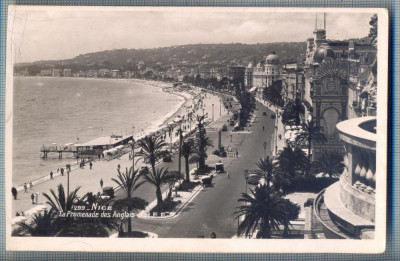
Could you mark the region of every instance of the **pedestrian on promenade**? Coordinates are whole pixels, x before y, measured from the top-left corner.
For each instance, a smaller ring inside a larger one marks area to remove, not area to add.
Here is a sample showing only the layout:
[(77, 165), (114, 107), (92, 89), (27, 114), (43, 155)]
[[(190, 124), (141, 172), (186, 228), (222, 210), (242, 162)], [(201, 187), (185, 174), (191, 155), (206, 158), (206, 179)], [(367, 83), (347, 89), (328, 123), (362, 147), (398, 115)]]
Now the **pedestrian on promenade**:
[(118, 164), (117, 169), (120, 170), (120, 164)]
[(31, 195), (32, 204), (35, 204), (35, 200), (34, 202), (35, 197), (33, 193)]
[(71, 171), (71, 165), (69, 164), (66, 165), (66, 170)]
[(215, 232), (212, 232), (211, 234), (211, 238), (214, 239), (216, 238), (216, 236)]
[(60, 170), (59, 167), (58, 169), (57, 167), (57, 174)]
[(265, 128), (263, 125), (262, 129), (263, 127), (263, 132)]
[(31, 182), (30, 180), (29, 185), (30, 190), (32, 190), (33, 186), (32, 181)]
[(91, 171), (93, 164), (92, 162), (91, 162), (89, 163), (90, 169)]
[(230, 171), (227, 171), (226, 174), (226, 179), (230, 179)]
[(100, 183), (101, 188), (103, 188), (103, 178), (102, 180), (101, 178)]
[(50, 171), (50, 179), (53, 179), (53, 173), (54, 172)]
[(16, 216), (20, 216), (19, 212), (16, 212)]
[(12, 187), (11, 191), (15, 201), (17, 199), (17, 195), (18, 193), (16, 188), (14, 187)]
[(25, 216), (24, 212), (22, 210), (21, 215), (24, 216)]
[(37, 205), (38, 203), (38, 199), (39, 193), (37, 192), (35, 192), (35, 201)]
[(237, 148), (236, 150), (236, 157), (237, 159), (239, 154)]
[(61, 172), (62, 177), (64, 174), (64, 168), (60, 168), (62, 169), (60, 170)]
[(25, 182), (24, 184), (23, 188), (24, 186), (24, 191), (27, 192), (27, 184)]

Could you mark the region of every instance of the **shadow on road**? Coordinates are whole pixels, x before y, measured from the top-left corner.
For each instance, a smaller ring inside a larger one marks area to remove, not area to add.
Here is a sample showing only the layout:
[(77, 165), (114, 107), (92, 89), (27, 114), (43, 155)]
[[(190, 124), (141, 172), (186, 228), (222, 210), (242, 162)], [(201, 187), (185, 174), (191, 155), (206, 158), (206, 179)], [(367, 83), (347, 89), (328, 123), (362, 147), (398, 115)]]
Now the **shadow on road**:
[(188, 212), (193, 209), (193, 207), (195, 204), (191, 202), (189, 202), (184, 208), (182, 211), (182, 214), (184, 212)]

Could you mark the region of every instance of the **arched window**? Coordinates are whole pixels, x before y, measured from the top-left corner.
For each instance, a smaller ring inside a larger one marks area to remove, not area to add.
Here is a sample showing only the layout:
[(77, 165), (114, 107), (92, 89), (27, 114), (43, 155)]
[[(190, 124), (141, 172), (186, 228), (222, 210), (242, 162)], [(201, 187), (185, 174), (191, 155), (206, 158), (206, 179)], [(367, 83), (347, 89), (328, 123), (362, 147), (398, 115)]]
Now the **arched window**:
[(323, 126), (323, 131), (327, 139), (336, 139), (337, 134), (336, 133), (336, 125), (339, 121), (339, 113), (334, 109), (327, 109), (324, 113), (322, 118), (321, 119), (320, 124), (322, 128)]

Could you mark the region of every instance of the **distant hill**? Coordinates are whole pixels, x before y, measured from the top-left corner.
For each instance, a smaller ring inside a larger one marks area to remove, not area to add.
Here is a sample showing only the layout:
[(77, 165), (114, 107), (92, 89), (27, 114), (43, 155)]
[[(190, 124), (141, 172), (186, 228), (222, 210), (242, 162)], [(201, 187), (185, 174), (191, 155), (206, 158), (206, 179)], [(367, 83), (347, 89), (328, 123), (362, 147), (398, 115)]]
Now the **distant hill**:
[[(145, 49), (117, 49), (79, 55), (72, 59), (47, 61), (39, 61), (31, 63), (23, 63), (14, 65), (15, 73), (27, 69), (30, 75), (36, 75), (43, 69), (49, 69), (56, 68), (60, 69), (69, 68), (74, 72), (85, 71), (93, 69), (118, 69), (122, 71), (129, 70), (133, 71), (137, 69), (137, 63), (142, 60), (146, 67), (150, 67), (156, 70), (171, 66), (178, 67), (190, 67), (194, 68), (202, 65), (206, 65), (223, 68), (229, 65), (242, 66), (247, 66), (249, 62), (258, 63), (272, 51), (279, 55), (281, 64), (289, 62), (299, 62), (305, 59), (306, 45), (306, 42), (286, 42), (251, 44), (242, 44), (238, 43), (224, 44), (193, 44), (159, 48)], [(369, 39), (366, 37), (359, 39), (350, 39), (360, 43), (367, 43)]]
[(200, 63), (223, 66), (228, 64), (241, 65), (246, 65), (250, 62), (259, 62), (273, 50), (279, 55), (282, 63), (296, 61), (301, 61), (304, 57), (306, 46), (306, 42), (282, 42), (278, 43), (254, 44), (241, 44), (237, 43), (227, 44), (199, 44), (147, 49), (119, 49), (83, 54), (71, 59), (62, 60), (36, 61), (38, 62), (15, 64), (15, 71), (24, 70), (26, 67), (31, 75), (36, 75), (42, 69), (60, 68), (58, 69), (71, 68), (73, 72), (105, 68), (109, 69), (134, 70), (138, 62), (142, 60), (147, 67), (157, 67), (157, 65), (184, 65), (193, 66)]

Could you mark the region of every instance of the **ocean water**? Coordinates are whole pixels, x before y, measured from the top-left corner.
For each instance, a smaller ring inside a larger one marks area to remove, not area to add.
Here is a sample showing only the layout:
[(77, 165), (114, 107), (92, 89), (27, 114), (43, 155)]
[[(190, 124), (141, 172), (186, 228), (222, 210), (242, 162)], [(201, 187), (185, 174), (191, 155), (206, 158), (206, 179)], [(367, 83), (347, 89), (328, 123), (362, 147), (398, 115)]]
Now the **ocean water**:
[(67, 163), (76, 162), (70, 153), (63, 154), (63, 159), (58, 159), (58, 154), (52, 154), (46, 159), (40, 158), (40, 146), (56, 143), (62, 146), (68, 143), (84, 143), (100, 136), (107, 136), (113, 134), (131, 135), (132, 133), (141, 134), (154, 130), (163, 121), (177, 110), (184, 101), (182, 97), (162, 92), (160, 88), (155, 87), (144, 82), (136, 82), (128, 80), (102, 79), (56, 78), (34, 77), (14, 77), (13, 96), (13, 165), (12, 182), (14, 187), (49, 174), (51, 169), (54, 173), (58, 167), (64, 167)]

